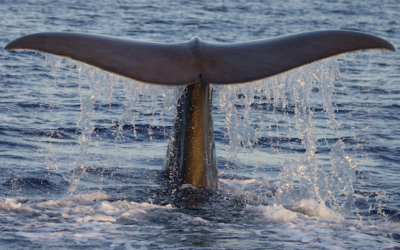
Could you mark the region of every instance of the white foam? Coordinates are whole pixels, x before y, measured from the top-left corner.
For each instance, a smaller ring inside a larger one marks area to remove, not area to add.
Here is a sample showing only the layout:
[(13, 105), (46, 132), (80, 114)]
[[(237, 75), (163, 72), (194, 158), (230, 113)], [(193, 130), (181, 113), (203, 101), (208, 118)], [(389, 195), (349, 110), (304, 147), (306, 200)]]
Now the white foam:
[(99, 192), (90, 192), (92, 193), (74, 195), (70, 195), (59, 200), (53, 201), (55, 200), (50, 200), (39, 203), (38, 206), (45, 207), (67, 206), (70, 206), (88, 203), (96, 201), (100, 201), (105, 200), (111, 198), (110, 196), (103, 192), (97, 191)]
[(200, 217), (193, 217), (192, 220), (196, 222), (203, 223), (201, 224), (205, 224), (209, 223), (209, 221), (204, 219)]
[[(269, 188), (273, 186), (278, 186), (277, 183), (272, 181), (261, 178), (255, 178), (240, 180), (242, 179), (229, 179), (219, 178), (219, 182), (224, 184), (230, 188), (233, 189), (237, 189), (242, 190), (246, 188), (255, 188), (259, 189), (265, 187)], [(220, 174), (222, 175), (225, 173), (221, 172)]]
[[(399, 229), (398, 225), (373, 222), (366, 222), (350, 220), (333, 220), (324, 218), (303, 216), (302, 214), (298, 214), (298, 219), (292, 221), (275, 224), (266, 223), (261, 229), (253, 230), (254, 234), (259, 237), (267, 237), (269, 241), (287, 242), (286, 246), (298, 249), (308, 249), (312, 248), (331, 249), (382, 249), (395, 246), (399, 248), (400, 244), (390, 237), (390, 232), (397, 233)], [(371, 230), (377, 226), (380, 230)]]
[(311, 216), (315, 216), (332, 219), (333, 220), (344, 220), (344, 217), (341, 215), (328, 208), (324, 203), (320, 203), (312, 199), (304, 199), (290, 205), (286, 207), (292, 211), (298, 212), (307, 215)]
[(251, 206), (246, 206), (246, 209), (251, 211), (255, 211), (262, 212), (265, 217), (268, 221), (283, 222), (288, 222), (293, 221), (297, 219), (297, 215), (296, 213), (289, 210), (288, 210), (281, 205), (278, 205), (274, 204), (271, 206), (266, 206), (260, 205), (255, 207)]
[[(241, 214), (251, 214), (244, 224), (238, 224), (236, 220), (221, 222), (212, 220), (206, 217), (187, 214), (170, 206), (161, 206), (148, 203), (141, 203), (125, 200), (112, 202), (101, 199), (108, 197), (104, 194), (97, 193), (80, 196), (67, 197), (57, 201), (29, 201), (21, 204), (16, 200), (7, 200), (18, 211), (2, 207), (2, 212), (6, 214), (2, 218), (13, 222), (16, 216), (22, 215), (27, 223), (23, 225), (22, 220), (17, 219), (18, 223), (6, 223), (1, 226), (18, 237), (22, 237), (36, 244), (56, 248), (64, 245), (64, 241), (73, 241), (78, 245), (92, 246), (94, 239), (101, 246), (106, 246), (110, 248), (145, 249), (151, 245), (157, 248), (174, 248), (155, 242), (149, 242), (149, 238), (161, 236), (170, 239), (174, 239), (180, 242), (190, 241), (194, 238), (204, 235), (203, 231), (223, 233), (228, 237), (236, 238), (242, 236), (260, 238), (267, 237), (269, 242), (277, 242), (289, 248), (318, 248), (329, 249), (352, 248), (392, 248), (400, 246), (391, 235), (400, 234), (400, 227), (394, 223), (386, 223), (379, 221), (365, 221), (345, 220), (327, 208), (313, 200), (306, 200), (293, 204), (289, 209), (277, 204), (266, 206), (248, 206)], [(31, 213), (32, 207), (40, 207), (40, 213)], [(96, 201), (96, 197), (101, 200)]]
[(256, 179), (240, 180), (233, 180), (219, 179), (219, 181), (228, 185), (238, 185), (242, 186), (246, 185), (259, 183)]
[(4, 202), (0, 202), (0, 209), (11, 210), (15, 210), (21, 208), (21, 203), (18, 203), (16, 199), (12, 198), (5, 198)]
[(116, 219), (110, 216), (101, 215), (97, 215), (95, 216), (87, 216), (83, 218), (79, 218), (75, 220), (77, 221), (75, 222), (84, 223), (91, 221), (95, 221), (112, 222), (116, 222)]

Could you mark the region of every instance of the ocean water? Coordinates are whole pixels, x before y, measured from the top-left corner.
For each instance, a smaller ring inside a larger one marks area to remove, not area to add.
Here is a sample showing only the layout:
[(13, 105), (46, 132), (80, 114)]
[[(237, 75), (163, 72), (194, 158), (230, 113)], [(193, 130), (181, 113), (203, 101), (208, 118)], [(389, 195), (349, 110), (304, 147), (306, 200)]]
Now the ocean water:
[[(173, 121), (175, 105), (180, 89), (148, 85), (128, 80), (76, 62), (34, 51), (6, 51), (0, 49), (0, 249), (288, 249), (383, 249), (400, 248), (400, 175), (399, 171), (400, 137), (400, 57), (398, 52), (368, 51), (346, 54), (306, 66), (275, 77), (252, 83), (226, 86), (214, 86), (214, 101), (213, 114), (220, 187), (210, 196), (200, 197), (195, 207), (181, 196), (181, 192), (162, 189), (161, 170)], [(400, 1), (375, 1), (221, 1), (16, 1), (0, 0), (0, 47), (21, 36), (37, 32), (56, 31), (102, 34), (155, 42), (184, 42), (195, 36), (210, 42), (239, 42), (313, 30), (342, 29), (365, 32), (384, 38), (400, 50)]]

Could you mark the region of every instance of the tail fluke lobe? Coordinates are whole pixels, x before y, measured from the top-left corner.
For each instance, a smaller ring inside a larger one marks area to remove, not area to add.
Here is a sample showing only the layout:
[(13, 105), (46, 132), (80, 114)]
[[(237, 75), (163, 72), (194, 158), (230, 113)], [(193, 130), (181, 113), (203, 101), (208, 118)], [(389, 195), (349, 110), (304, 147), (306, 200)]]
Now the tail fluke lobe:
[(164, 43), (153, 43), (107, 36), (89, 34), (71, 33), (38, 33), (19, 38), (8, 44), (5, 48), (6, 50), (17, 49), (27, 49), (36, 50), (70, 58), (95, 66), (101, 69), (139, 81), (148, 83), (166, 85), (185, 85), (194, 83), (198, 81), (197, 59), (193, 54), (195, 42), (194, 40), (183, 43), (168, 44)]
[(208, 46), (204, 46), (202, 51), (203, 57), (202, 65), (204, 71), (203, 80), (210, 83), (221, 84), (244, 83), (270, 77), (301, 66), (326, 58), (344, 53), (361, 50), (378, 49), (384, 49), (394, 51), (394, 47), (388, 42), (378, 37), (363, 33), (351, 31), (333, 30), (326, 30), (294, 34), (267, 39), (233, 44), (211, 44)]

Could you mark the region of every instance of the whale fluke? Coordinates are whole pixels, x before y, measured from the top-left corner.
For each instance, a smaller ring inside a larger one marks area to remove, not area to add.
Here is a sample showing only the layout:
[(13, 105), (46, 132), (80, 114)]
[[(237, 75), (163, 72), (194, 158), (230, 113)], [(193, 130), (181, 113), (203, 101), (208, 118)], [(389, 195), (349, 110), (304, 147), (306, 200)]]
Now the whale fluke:
[(360, 32), (337, 30), (327, 30), (302, 33), (255, 41), (223, 44), (205, 42), (196, 37), (187, 42), (177, 43), (153, 43), (107, 36), (73, 33), (38, 33), (18, 38), (7, 45), (4, 49), (31, 49), (71, 58), (135, 80), (148, 83), (174, 86), (186, 85), (178, 101), (173, 133), (168, 146), (167, 155), (164, 165), (164, 175), (172, 187), (188, 186), (198, 188), (217, 188), (218, 184), (212, 115), (212, 91), (209, 84), (229, 84), (250, 82), (275, 75), (325, 58), (352, 51), (372, 49), (383, 49), (395, 51), (394, 47), (388, 42), (380, 38)]
[(168, 85), (187, 85), (197, 83), (200, 74), (204, 82), (215, 84), (228, 84), (249, 82), (272, 76), (321, 59), (352, 51), (374, 49), (384, 49), (394, 51), (394, 47), (388, 42), (375, 36), (359, 32), (339, 30), (326, 30), (301, 33), (260, 40), (238, 43), (211, 43), (205, 42), (196, 37), (187, 42), (177, 43), (155, 43), (107, 36), (73, 33), (39, 33), (26, 36), (14, 40), (5, 47), (6, 50), (17, 49), (31, 49), (71, 58), (138, 81), (155, 84)]

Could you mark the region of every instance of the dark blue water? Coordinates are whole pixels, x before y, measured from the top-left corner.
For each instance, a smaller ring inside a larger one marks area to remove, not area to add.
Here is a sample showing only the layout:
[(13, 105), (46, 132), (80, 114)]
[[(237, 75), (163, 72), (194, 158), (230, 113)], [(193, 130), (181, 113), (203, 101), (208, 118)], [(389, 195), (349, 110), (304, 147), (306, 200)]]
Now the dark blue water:
[[(400, 109), (400, 53), (374, 51), (353, 53), (252, 85), (232, 88), (215, 88), (213, 112), (219, 171), (220, 187), (212, 196), (199, 201), (203, 205), (193, 208), (176, 193), (172, 194), (161, 187), (161, 170), (173, 119), (175, 90), (154, 87), (121, 79), (91, 68), (83, 68), (83, 75), (77, 72), (83, 65), (33, 51), (0, 51), (0, 249), (195, 249), (336, 248), (379, 249), (400, 247), (400, 194), (399, 175), (400, 133), (399, 125)], [(0, 1), (0, 47), (21, 36), (37, 32), (52, 31), (92, 33), (158, 42), (176, 42), (190, 40), (194, 35), (211, 42), (239, 42), (311, 30), (330, 29), (344, 29), (366, 32), (389, 40), (399, 51), (400, 37), (400, 1), (251, 1), (91, 1)], [(307, 97), (306, 114), (299, 114), (295, 109)], [(305, 87), (298, 87), (299, 80), (303, 81)], [(309, 124), (300, 123), (305, 119), (311, 119)]]

